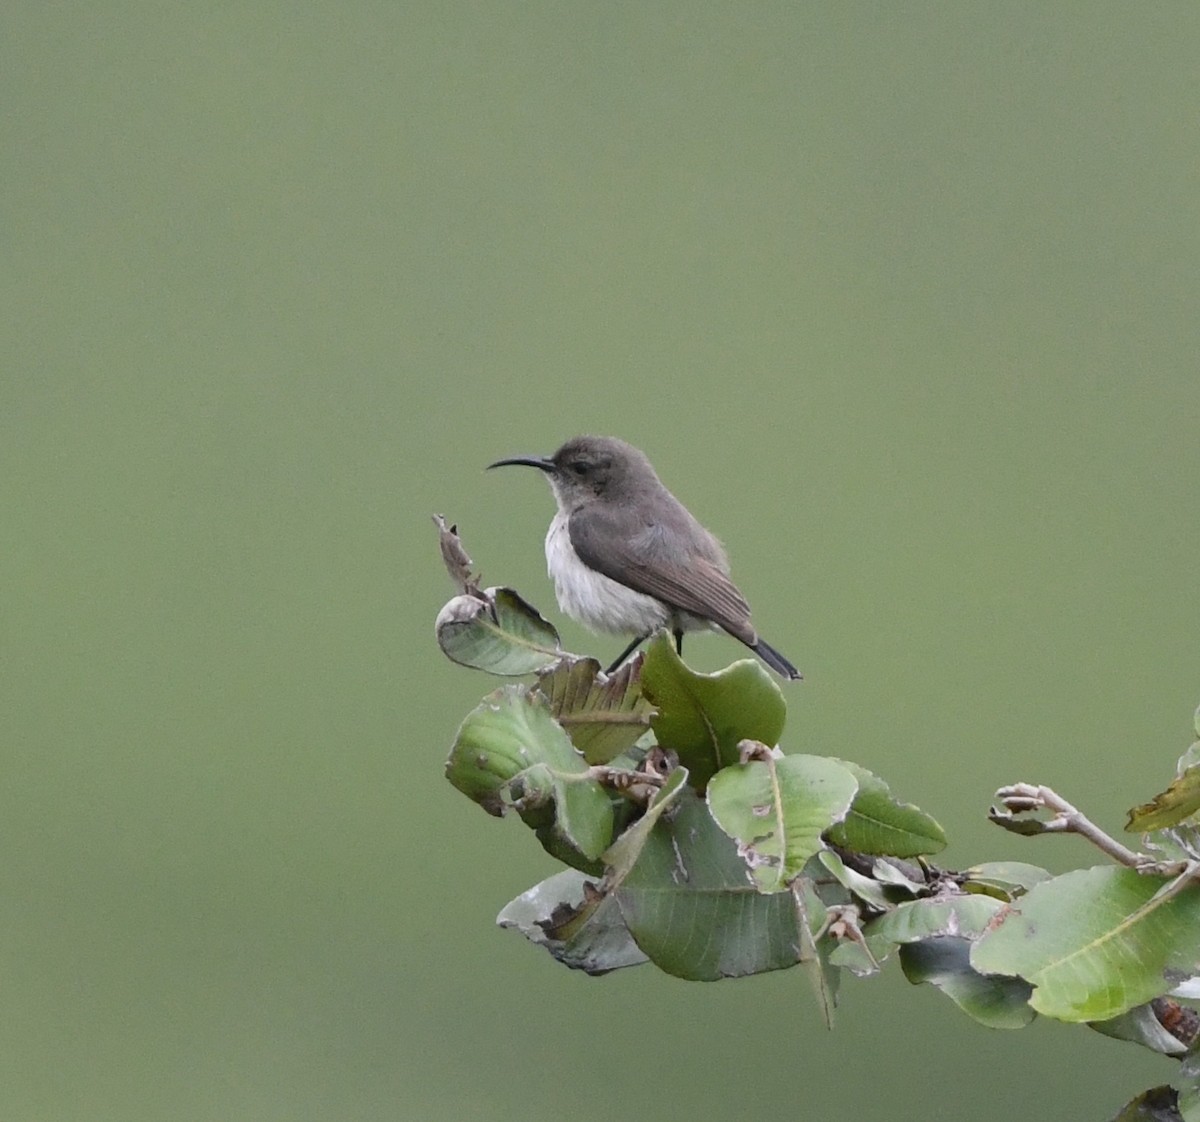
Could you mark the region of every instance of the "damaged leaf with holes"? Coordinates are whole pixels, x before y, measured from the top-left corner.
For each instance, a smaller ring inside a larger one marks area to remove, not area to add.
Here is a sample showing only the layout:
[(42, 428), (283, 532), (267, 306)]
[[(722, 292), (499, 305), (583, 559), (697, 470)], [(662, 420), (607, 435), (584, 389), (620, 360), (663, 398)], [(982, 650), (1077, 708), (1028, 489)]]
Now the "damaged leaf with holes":
[(707, 797), (710, 813), (722, 830), (737, 843), (737, 852), (746, 862), (760, 891), (781, 892), (799, 875), (810, 858), (823, 848), (822, 834), (845, 817), (858, 789), (856, 777), (837, 760), (803, 754), (774, 758), (762, 751), (759, 758), (721, 769), (709, 782)]
[(435, 622), (436, 638), (444, 654), (458, 664), (502, 676), (522, 676), (545, 668), (562, 656), (557, 630), (511, 588), (489, 588), (480, 592), (457, 596), (443, 607)]

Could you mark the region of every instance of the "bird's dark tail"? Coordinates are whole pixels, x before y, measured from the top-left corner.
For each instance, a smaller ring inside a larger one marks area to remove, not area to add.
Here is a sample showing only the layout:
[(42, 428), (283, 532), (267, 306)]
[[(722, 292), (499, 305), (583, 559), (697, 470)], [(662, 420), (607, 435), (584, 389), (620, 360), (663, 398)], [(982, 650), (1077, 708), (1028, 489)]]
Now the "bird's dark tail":
[(759, 638), (756, 643), (748, 645), (765, 663), (783, 677), (790, 680), (802, 680), (802, 674), (781, 654), (764, 641)]

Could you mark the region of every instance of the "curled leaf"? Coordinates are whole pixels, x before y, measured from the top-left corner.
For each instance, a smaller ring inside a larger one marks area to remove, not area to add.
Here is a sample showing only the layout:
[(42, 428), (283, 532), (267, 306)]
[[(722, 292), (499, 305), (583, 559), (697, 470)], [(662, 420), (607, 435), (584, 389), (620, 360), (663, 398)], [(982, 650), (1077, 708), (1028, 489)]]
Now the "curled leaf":
[(457, 525), (448, 525), (443, 515), (434, 514), (432, 519), (439, 532), (439, 542), (441, 554), (448, 573), (459, 591), (465, 595), (478, 596), (478, 576), (472, 574), (473, 563), (465, 549), (458, 534)]
[(490, 588), (482, 592), (455, 597), (443, 607), (436, 620), (435, 628), (438, 644), (449, 659), (459, 664), (503, 676), (520, 676), (542, 669), (562, 656), (558, 634), (554, 627), (511, 588)]
[(1089, 1026), (1104, 1035), (1140, 1044), (1152, 1051), (1168, 1055), (1182, 1055), (1188, 1051), (1188, 1043), (1180, 1039), (1165, 1027), (1156, 1010), (1162, 1009), (1165, 1013), (1171, 1006), (1164, 1006), (1163, 998), (1136, 1007), (1116, 1017), (1103, 1021), (1091, 1022)]
[(604, 895), (578, 870), (569, 869), (561, 871), (518, 896), (501, 911), (496, 921), (499, 926), (516, 930), (568, 967), (597, 975), (648, 961), (634, 942), (614, 900)]
[(512, 806), (543, 838), (543, 843), (563, 860), (573, 863), (594, 863), (611, 841), (613, 822), (612, 805), (604, 788), (590, 775), (589, 768), (539, 698), (532, 700), (521, 686), (507, 686), (491, 694), (463, 721), (446, 765), (446, 776), (454, 786), (494, 815), (501, 815)]

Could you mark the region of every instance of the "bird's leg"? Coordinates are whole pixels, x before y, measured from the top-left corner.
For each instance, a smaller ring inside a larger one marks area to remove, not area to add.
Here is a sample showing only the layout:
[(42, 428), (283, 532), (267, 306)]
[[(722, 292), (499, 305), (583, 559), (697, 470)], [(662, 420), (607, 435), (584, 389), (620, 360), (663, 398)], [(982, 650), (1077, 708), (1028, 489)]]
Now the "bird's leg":
[(637, 647), (649, 637), (650, 632), (636, 637), (623, 651), (606, 670), (606, 674), (612, 674), (634, 651)]
[(676, 644), (677, 653), (681, 658), (682, 652), (682, 641), (684, 632), (683, 632), (682, 628), (675, 628), (673, 632)]

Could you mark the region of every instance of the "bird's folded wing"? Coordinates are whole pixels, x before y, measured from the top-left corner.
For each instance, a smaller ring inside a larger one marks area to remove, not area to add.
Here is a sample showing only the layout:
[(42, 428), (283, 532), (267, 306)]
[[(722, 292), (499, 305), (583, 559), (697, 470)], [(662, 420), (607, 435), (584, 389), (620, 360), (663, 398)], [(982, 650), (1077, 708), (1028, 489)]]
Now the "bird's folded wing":
[(744, 642), (753, 643), (757, 636), (750, 622), (749, 604), (727, 575), (710, 561), (698, 558), (683, 565), (679, 559), (662, 556), (649, 560), (640, 556), (613, 529), (602, 515), (590, 511), (588, 519), (570, 519), (569, 526), (571, 545), (583, 563), (613, 580), (634, 590), (654, 597), (673, 607), (711, 621)]

